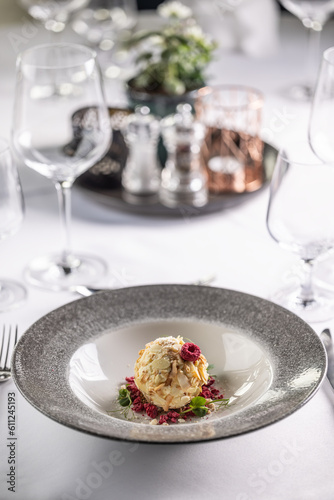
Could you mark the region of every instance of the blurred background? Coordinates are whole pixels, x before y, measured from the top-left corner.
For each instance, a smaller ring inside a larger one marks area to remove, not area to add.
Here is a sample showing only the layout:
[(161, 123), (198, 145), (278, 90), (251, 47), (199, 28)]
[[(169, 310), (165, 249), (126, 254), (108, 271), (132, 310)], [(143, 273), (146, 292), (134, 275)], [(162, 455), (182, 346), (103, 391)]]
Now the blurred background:
[[(8, 23), (9, 22), (13, 22), (20, 19), (25, 13), (23, 9), (18, 5), (18, 2), (11, 0), (0, 0), (1, 15), (0, 16), (0, 24)], [(137, 5), (139, 10), (155, 9), (163, 0), (137, 0)], [(276, 0), (278, 5), (279, 5), (278, 0)], [(284, 10), (281, 6), (279, 7)]]

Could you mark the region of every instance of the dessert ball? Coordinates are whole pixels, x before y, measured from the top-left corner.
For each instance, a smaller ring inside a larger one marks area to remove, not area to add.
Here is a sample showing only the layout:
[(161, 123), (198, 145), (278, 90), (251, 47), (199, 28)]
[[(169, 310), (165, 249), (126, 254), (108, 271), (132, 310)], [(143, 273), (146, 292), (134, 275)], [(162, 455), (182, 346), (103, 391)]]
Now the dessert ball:
[(145, 348), (139, 352), (139, 357), (136, 362), (134, 370), (135, 376), (134, 380), (136, 385), (148, 402), (160, 407), (165, 411), (181, 408), (201, 393), (202, 386), (208, 382), (208, 377), (207, 368), (208, 364), (206, 359), (201, 353), (199, 347), (194, 344), (189, 342), (185, 343), (181, 337), (174, 337), (171, 336), (159, 338), (147, 344)]

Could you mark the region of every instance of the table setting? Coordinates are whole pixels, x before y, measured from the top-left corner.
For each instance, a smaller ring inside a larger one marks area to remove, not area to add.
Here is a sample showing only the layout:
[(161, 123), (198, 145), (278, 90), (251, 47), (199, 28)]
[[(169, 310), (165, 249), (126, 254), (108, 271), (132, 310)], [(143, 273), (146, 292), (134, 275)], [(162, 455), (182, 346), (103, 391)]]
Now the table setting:
[[(303, 10), (305, 2), (281, 0), (289, 13), (280, 11), (277, 2), (214, 0), (211, 15), (200, 2), (164, 2), (155, 10), (138, 10), (133, 1), (63, 1), (43, 8), (42, 3), (23, 0), (16, 4), (16, 19), (0, 22), (2, 78), (0, 96), (4, 119), (0, 122), (0, 229), (3, 267), (0, 276), (0, 500), (57, 500), (123, 498), (225, 498), (231, 500), (333, 498), (334, 394), (334, 276), (332, 204), (334, 69), (333, 2), (313, 2), (313, 9)], [(307, 47), (306, 31), (322, 35)], [(262, 32), (259, 17), (262, 8), (269, 20)]]

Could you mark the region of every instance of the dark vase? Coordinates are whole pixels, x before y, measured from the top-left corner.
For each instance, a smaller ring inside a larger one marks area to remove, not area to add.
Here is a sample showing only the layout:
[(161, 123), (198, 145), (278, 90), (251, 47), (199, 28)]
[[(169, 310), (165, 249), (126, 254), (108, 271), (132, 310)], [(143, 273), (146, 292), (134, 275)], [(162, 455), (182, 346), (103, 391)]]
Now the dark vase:
[(161, 118), (174, 113), (178, 104), (183, 103), (188, 103), (193, 105), (197, 94), (197, 90), (190, 91), (181, 95), (171, 95), (155, 92), (150, 92), (134, 88), (131, 84), (131, 79), (127, 85), (126, 89), (129, 105), (131, 108), (139, 105), (146, 106), (150, 108), (151, 113)]

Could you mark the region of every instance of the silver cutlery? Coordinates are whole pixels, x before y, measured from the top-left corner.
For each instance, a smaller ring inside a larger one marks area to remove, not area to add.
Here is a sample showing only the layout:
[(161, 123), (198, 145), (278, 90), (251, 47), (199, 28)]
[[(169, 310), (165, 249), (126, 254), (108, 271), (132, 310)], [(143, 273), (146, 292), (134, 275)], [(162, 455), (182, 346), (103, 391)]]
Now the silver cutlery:
[(8, 326), (4, 325), (2, 332), (0, 350), (0, 382), (4, 382), (8, 380), (11, 376), (11, 372), (10, 363), (12, 353), (18, 339), (18, 326), (13, 327), (10, 325)]
[[(70, 287), (70, 291), (76, 293), (77, 293), (82, 296), (87, 297), (99, 292), (111, 290), (115, 290), (118, 288), (97, 288), (91, 287), (84, 285), (77, 285)], [(208, 275), (208, 276), (193, 282), (188, 283), (192, 285), (203, 286), (211, 284), (216, 278), (216, 276), (214, 275)]]
[(327, 328), (322, 331), (320, 335), (320, 338), (322, 341), (326, 350), (328, 360), (327, 377), (333, 388), (334, 390), (334, 354), (333, 339), (331, 335), (330, 330)]

